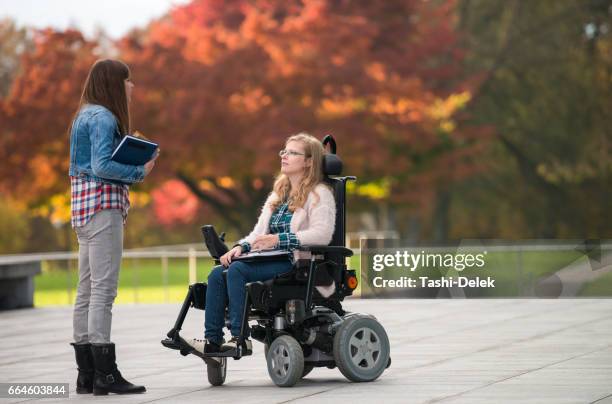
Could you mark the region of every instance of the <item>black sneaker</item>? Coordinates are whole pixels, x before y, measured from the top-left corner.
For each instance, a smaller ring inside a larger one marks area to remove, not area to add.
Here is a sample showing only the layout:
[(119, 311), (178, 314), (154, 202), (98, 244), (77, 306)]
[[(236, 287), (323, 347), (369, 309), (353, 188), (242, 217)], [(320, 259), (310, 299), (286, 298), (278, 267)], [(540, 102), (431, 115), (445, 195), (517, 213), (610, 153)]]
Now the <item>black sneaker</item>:
[(204, 347), (204, 353), (210, 354), (211, 353), (217, 353), (221, 352), (221, 345), (217, 344), (217, 343), (209, 341), (208, 340)]
[[(232, 350), (236, 350), (237, 352), (238, 345), (238, 341), (239, 337), (233, 336), (230, 340), (225, 343), (221, 345), (221, 350), (222, 352), (226, 352)], [(252, 344), (251, 340), (245, 339), (243, 343), (245, 344), (242, 346), (246, 348), (246, 352), (242, 353), (245, 354), (252, 354)]]
[(186, 344), (190, 346), (194, 350), (191, 352), (199, 356), (203, 355), (205, 353), (217, 353), (221, 351), (221, 346), (218, 344), (204, 339), (193, 338), (191, 339), (184, 340)]

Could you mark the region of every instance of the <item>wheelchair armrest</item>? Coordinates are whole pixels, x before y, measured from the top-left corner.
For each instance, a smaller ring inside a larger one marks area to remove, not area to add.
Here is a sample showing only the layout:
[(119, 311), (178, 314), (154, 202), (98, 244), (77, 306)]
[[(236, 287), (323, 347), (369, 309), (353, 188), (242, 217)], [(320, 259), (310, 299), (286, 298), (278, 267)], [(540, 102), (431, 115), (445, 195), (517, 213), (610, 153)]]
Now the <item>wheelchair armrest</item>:
[(353, 256), (353, 251), (345, 247), (337, 246), (325, 246), (321, 245), (319, 246), (302, 246), (296, 250), (301, 251), (307, 251), (316, 254), (335, 253), (340, 254), (345, 257), (349, 257)]

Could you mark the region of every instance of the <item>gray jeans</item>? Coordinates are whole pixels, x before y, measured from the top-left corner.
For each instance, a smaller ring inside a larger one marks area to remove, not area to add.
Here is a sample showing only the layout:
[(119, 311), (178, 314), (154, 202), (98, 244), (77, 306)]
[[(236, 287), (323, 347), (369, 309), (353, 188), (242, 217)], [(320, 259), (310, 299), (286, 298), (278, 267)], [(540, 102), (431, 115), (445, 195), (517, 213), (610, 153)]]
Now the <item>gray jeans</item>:
[(118, 278), (123, 248), (123, 221), (121, 210), (116, 209), (100, 210), (83, 226), (75, 228), (79, 245), (79, 280), (73, 318), (73, 324), (74, 342), (79, 343), (111, 343), (110, 338), (112, 315), (112, 306), (117, 293)]

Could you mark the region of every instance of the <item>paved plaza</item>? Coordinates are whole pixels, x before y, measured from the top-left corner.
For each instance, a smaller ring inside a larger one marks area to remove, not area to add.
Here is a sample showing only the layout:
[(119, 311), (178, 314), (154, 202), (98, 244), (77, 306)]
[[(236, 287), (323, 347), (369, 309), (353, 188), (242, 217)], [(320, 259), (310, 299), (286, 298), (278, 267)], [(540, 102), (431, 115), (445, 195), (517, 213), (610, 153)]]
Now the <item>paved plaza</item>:
[[(370, 383), (349, 383), (337, 369), (317, 368), (293, 388), (277, 388), (268, 377), (261, 343), (254, 342), (254, 356), (230, 362), (225, 386), (209, 387), (202, 360), (194, 356), (182, 357), (177, 352), (163, 348), (159, 342), (174, 321), (180, 305), (119, 305), (114, 310), (113, 342), (117, 343), (119, 368), (127, 379), (147, 387), (147, 392), (141, 395), (96, 397), (75, 394), (76, 372), (71, 345), (71, 307), (0, 311), (0, 381), (13, 383), (56, 382), (70, 383), (70, 402), (175, 403), (224, 403), (342, 402), (455, 403), (612, 403), (612, 299), (573, 299), (551, 300), (520, 299), (470, 300), (368, 300), (352, 299), (345, 302), (347, 310), (373, 313), (387, 330), (391, 344), (392, 365), (377, 381)], [(202, 333), (203, 311), (190, 310), (182, 335), (194, 336)], [(0, 399), (0, 402), (37, 401), (30, 399)], [(55, 402), (59, 400), (45, 399), (38, 401)]]

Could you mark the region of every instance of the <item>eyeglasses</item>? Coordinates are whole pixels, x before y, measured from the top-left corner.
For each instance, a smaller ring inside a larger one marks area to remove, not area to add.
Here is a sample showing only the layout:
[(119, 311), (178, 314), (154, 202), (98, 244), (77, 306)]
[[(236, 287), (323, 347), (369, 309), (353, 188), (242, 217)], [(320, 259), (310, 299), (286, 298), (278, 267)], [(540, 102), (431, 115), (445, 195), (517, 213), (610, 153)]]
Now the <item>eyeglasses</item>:
[(294, 156), (305, 156), (305, 154), (303, 153), (298, 152), (290, 150), (282, 149), (284, 150), (279, 151), (279, 156), (282, 157), (285, 155)]

